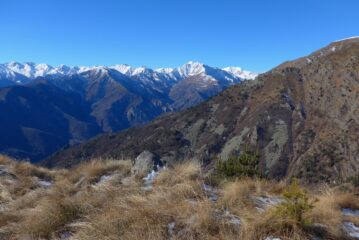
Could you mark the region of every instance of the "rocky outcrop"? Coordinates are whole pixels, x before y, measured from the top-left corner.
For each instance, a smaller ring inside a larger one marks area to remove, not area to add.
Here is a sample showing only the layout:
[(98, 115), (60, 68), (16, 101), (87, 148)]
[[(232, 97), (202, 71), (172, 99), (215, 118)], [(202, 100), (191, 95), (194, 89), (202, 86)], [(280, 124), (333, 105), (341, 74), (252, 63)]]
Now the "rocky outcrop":
[(137, 156), (134, 162), (134, 164), (131, 170), (131, 174), (134, 175), (144, 176), (151, 172), (152, 170), (157, 171), (159, 167), (163, 167), (163, 164), (159, 157), (154, 154), (150, 152), (145, 150), (141, 154)]

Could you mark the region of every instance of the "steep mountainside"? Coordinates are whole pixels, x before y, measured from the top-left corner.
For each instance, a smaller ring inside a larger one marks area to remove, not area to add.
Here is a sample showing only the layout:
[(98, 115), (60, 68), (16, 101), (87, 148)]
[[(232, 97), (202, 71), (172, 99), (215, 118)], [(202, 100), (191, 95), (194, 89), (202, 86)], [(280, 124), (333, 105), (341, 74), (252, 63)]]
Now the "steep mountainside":
[(0, 89), (0, 111), (1, 115), (0, 122), (0, 151), (6, 154), (23, 158), (29, 157), (35, 161), (47, 156), (65, 145), (79, 143), (101, 132), (101, 130), (96, 123), (96, 119), (90, 115), (90, 105), (86, 102), (77, 94), (66, 92), (48, 83), (39, 81), (28, 86), (20, 86), (4, 88)]
[(6, 64), (0, 65), (0, 115), (4, 116), (0, 121), (0, 152), (19, 158), (28, 158), (33, 161), (37, 161), (68, 145), (78, 144), (100, 133), (107, 132), (116, 132), (134, 126), (142, 125), (162, 114), (179, 110), (190, 107), (203, 101), (216, 94), (229, 86), (242, 81), (241, 74), (252, 79), (254, 75), (244, 71), (237, 71), (233, 68), (226, 70), (210, 67), (201, 63), (190, 62), (181, 67), (174, 69), (154, 70), (142, 67), (137, 69), (126, 65), (118, 65), (111, 67), (68, 67), (63, 65), (55, 68), (45, 64), (27, 63), (23, 64), (13, 62)]
[(295, 176), (309, 182), (345, 180), (359, 171), (359, 39), (355, 38), (336, 42), (308, 56), (291, 62), (287, 62), (247, 83), (231, 87), (208, 101), (187, 110), (161, 117), (146, 126), (130, 129), (118, 134), (107, 134), (80, 145), (55, 154), (44, 163), (49, 166), (68, 166), (95, 156), (108, 157), (135, 157), (143, 151), (148, 150), (158, 155), (165, 161), (182, 161), (188, 159), (196, 159), (206, 164), (213, 164), (215, 159), (226, 160), (229, 156), (238, 155), (245, 149), (258, 150), (260, 155), (260, 169), (267, 177), (282, 178), (288, 176)]

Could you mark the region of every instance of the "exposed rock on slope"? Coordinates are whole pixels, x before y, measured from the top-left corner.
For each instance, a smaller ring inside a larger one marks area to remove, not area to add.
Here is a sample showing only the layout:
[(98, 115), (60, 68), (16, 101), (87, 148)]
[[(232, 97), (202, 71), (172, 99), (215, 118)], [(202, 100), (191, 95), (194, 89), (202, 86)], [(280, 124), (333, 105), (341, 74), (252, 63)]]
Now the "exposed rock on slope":
[(131, 158), (135, 157), (144, 150), (149, 150), (167, 161), (181, 161), (185, 159), (196, 159), (210, 165), (215, 159), (220, 158), (224, 160), (230, 156), (237, 155), (246, 148), (258, 149), (260, 153), (260, 167), (262, 172), (269, 177), (280, 178), (287, 176), (297, 176), (311, 182), (343, 180), (357, 172), (359, 167), (359, 39), (351, 39), (336, 42), (306, 57), (283, 64), (267, 73), (260, 75), (255, 81), (232, 87), (206, 102), (185, 111), (164, 116), (143, 127), (133, 129), (117, 134), (107, 134), (83, 144), (55, 154), (44, 163), (49, 166), (68, 166), (95, 156), (118, 157), (127, 156)]

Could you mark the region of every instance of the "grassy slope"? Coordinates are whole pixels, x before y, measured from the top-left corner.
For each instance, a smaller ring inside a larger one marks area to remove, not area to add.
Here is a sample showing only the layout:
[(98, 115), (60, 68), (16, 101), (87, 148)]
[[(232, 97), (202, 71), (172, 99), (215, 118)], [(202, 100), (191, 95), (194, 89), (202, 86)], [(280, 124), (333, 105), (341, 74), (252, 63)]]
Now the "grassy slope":
[[(217, 189), (218, 201), (214, 202), (207, 197), (212, 193), (202, 189), (206, 179), (202, 174), (200, 166), (195, 163), (185, 163), (162, 170), (155, 180), (151, 190), (143, 190), (143, 181), (141, 177), (131, 176), (131, 162), (120, 160), (94, 160), (71, 169), (50, 170), (25, 163), (20, 163), (4, 157), (0, 157), (0, 165), (5, 166), (7, 174), (0, 174), (0, 239), (58, 239), (62, 235), (71, 234), (70, 239), (174, 239), (264, 239), (269, 236), (281, 237), (281, 239), (309, 239), (313, 233), (320, 234), (327, 239), (346, 239), (341, 227), (345, 217), (341, 213), (341, 208), (347, 207), (359, 210), (359, 202), (351, 187), (333, 189), (323, 186), (315, 190), (308, 190), (309, 202), (313, 203), (314, 208), (303, 215), (308, 223), (304, 225), (294, 221), (285, 215), (278, 214), (277, 207), (269, 208), (265, 211), (258, 211), (259, 206), (253, 199), (260, 196), (282, 197), (282, 193), (287, 187), (285, 183), (254, 179), (233, 180), (222, 183)], [(45, 188), (38, 184), (38, 178), (54, 183), (51, 187)], [(101, 181), (101, 176), (112, 176), (105, 181)], [(240, 225), (236, 224), (237, 216), (241, 219)], [(350, 219), (358, 224), (358, 219)]]

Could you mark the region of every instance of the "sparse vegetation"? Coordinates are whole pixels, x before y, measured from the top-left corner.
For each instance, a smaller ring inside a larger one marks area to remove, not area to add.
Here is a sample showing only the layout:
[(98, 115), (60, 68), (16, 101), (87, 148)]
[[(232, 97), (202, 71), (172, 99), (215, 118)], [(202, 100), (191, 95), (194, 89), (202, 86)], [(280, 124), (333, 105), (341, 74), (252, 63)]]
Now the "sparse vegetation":
[(349, 179), (352, 184), (356, 187), (359, 187), (359, 173), (358, 173)]
[[(342, 208), (359, 209), (358, 198), (353, 193), (327, 187), (315, 192), (302, 188), (295, 180), (289, 187), (283, 182), (277, 182), (264, 179), (250, 177), (247, 173), (230, 177), (218, 187), (205, 185), (205, 177), (198, 163), (188, 162), (168, 167), (160, 172), (153, 182), (151, 188), (145, 190), (143, 179), (131, 176), (131, 161), (97, 159), (70, 169), (49, 170), (3, 158), (0, 157), (0, 161), (8, 175), (0, 176), (0, 190), (8, 193), (8, 199), (0, 204), (0, 239), (59, 239), (67, 235), (69, 240), (122, 239), (146, 239), (150, 240), (171, 239), (239, 239), (250, 240), (265, 239), (270, 236), (279, 237), (283, 240), (291, 239), (298, 240), (310, 239), (314, 236), (335, 240), (347, 239), (340, 226), (345, 219), (358, 224), (356, 219), (344, 217), (341, 213)], [(39, 186), (37, 182), (40, 177), (52, 182), (51, 188)], [(246, 156), (246, 162), (242, 159), (240, 163), (250, 167), (253, 159)], [(32, 180), (31, 184), (21, 183), (25, 180)], [(318, 230), (318, 225), (326, 227)], [(12, 178), (11, 184), (6, 182)]]

